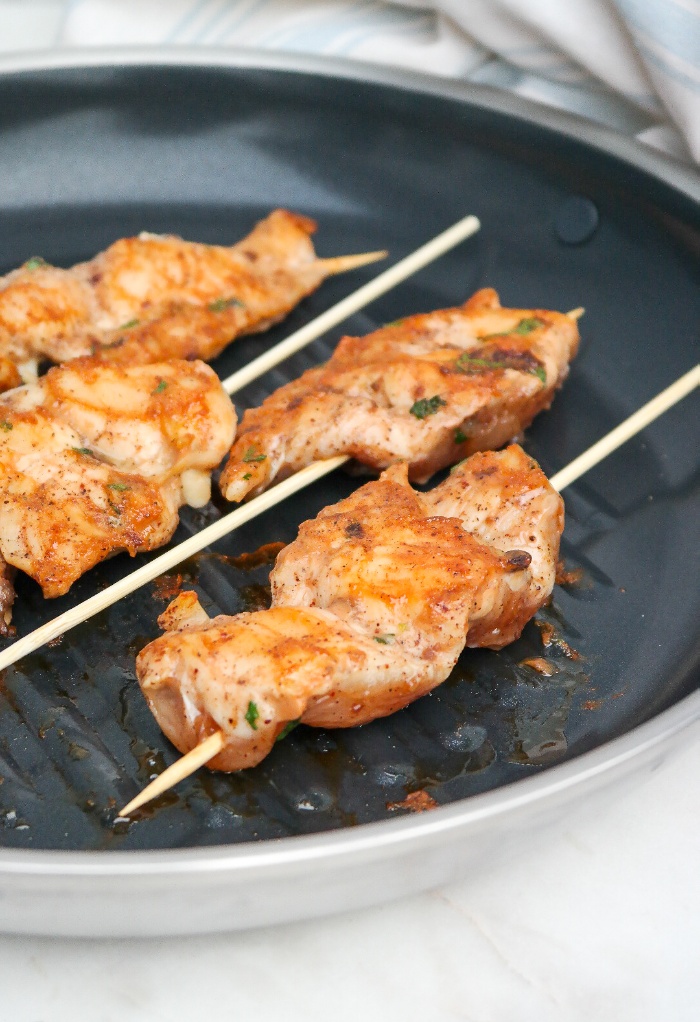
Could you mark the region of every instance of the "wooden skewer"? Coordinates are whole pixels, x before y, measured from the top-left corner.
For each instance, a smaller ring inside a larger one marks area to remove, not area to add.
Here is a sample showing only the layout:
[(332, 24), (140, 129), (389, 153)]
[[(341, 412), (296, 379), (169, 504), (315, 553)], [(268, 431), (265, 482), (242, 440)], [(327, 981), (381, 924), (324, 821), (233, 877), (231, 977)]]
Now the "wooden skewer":
[[(570, 485), (628, 440), (638, 433), (700, 385), (700, 364), (672, 384), (550, 479), (550, 484), (559, 491)], [(118, 815), (122, 818), (188, 777), (220, 752), (224, 743), (223, 731), (216, 733), (176, 761), (136, 796)], [(219, 743), (212, 741), (218, 736)]]
[(386, 258), (389, 254), (387, 250), (381, 250), (372, 252), (327, 258), (317, 260), (317, 264), (322, 265), (327, 276), (339, 275)]
[(585, 311), (584, 307), (579, 307), (570, 311), (566, 314), (569, 318), (576, 321), (584, 315)]
[(579, 456), (567, 466), (551, 477), (550, 484), (559, 491), (570, 485), (694, 390), (700, 383), (700, 364), (697, 365), (643, 406)]
[(408, 256), (391, 267), (281, 342), (221, 382), (228, 394), (233, 394), (343, 321), (448, 251), (480, 229), (480, 221), (474, 216), (467, 216)]
[[(219, 731), (211, 735), (179, 760), (174, 763), (156, 778), (119, 812), (118, 817), (128, 816), (132, 812), (164, 792), (211, 760), (223, 749), (224, 743), (223, 732)], [(180, 777), (178, 768), (187, 759), (188, 772)]]
[(195, 535), (163, 553), (127, 576), (24, 636), (0, 653), (0, 670), (87, 620), (209, 545), (215, 542), (278, 503), (329, 473), (346, 461), (346, 457), (336, 457), (310, 465), (202, 530)]

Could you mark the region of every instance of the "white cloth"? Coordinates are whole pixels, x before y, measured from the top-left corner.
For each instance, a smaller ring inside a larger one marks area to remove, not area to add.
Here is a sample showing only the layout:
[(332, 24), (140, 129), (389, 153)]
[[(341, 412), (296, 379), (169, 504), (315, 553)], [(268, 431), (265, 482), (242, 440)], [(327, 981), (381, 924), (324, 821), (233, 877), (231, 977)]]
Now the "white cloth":
[(68, 5), (58, 42), (69, 45), (236, 45), (335, 55), (414, 69), (496, 85), (549, 104), (568, 109), (637, 136), (684, 159), (700, 159), (700, 0), (387, 0), (102, 0), (72, 0)]

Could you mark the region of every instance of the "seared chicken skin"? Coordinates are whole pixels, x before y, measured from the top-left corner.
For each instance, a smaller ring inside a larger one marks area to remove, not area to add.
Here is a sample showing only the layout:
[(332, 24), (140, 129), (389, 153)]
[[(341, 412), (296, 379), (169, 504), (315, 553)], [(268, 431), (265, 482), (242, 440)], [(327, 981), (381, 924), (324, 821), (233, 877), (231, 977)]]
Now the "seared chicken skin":
[(5, 375), (4, 362), (20, 365), (26, 381), (40, 359), (62, 362), (100, 352), (107, 358), (131, 365), (157, 362), (172, 358), (214, 358), (238, 335), (264, 330), (279, 320), (332, 273), (340, 272), (354, 258), (318, 260), (310, 237), (316, 227), (313, 220), (278, 209), (256, 226), (250, 235), (232, 247), (198, 244), (175, 237), (147, 234), (119, 240), (89, 262), (62, 270), (34, 257), (0, 281), (0, 388)]
[(224, 735), (223, 749), (208, 765), (227, 772), (258, 764), (292, 721), (323, 727), (350, 727), (395, 712), (447, 679), (465, 645), (498, 648), (514, 640), (552, 592), (564, 516), (562, 500), (536, 464), (517, 445), (499, 452), (478, 453), (456, 467), (448, 479), (426, 495), (412, 490), (405, 465), (394, 466), (347, 498), (301, 526), (298, 538), (281, 552), (272, 573), (272, 606), (269, 610), (208, 619), (193, 593), (181, 594), (158, 621), (167, 633), (149, 644), (137, 658), (137, 674), (142, 690), (164, 733), (184, 753), (218, 730)]
[(12, 598), (7, 565), (23, 570), (39, 583), (46, 597), (63, 595), (84, 572), (114, 552), (125, 550), (132, 555), (158, 547), (169, 540), (178, 525), (178, 508), (185, 502), (201, 507), (210, 497), (210, 472), (217, 466), (234, 437), (236, 421), (234, 409), (213, 370), (201, 362), (174, 361), (164, 364), (129, 367), (105, 365), (91, 358), (50, 370), (39, 382), (16, 389), (0, 396), (0, 611), (7, 625)]
[(222, 491), (228, 500), (239, 501), (317, 460), (344, 454), (377, 471), (401, 459), (409, 464), (409, 479), (423, 483), (437, 470), (475, 452), (503, 446), (527, 427), (538, 412), (550, 406), (555, 392), (567, 376), (569, 363), (576, 353), (579, 338), (576, 320), (560, 313), (543, 310), (501, 308), (495, 291), (487, 289), (477, 292), (464, 306), (410, 317), (361, 338), (343, 337), (328, 364), (311, 370), (276, 391), (258, 408), (246, 411), (221, 480)]

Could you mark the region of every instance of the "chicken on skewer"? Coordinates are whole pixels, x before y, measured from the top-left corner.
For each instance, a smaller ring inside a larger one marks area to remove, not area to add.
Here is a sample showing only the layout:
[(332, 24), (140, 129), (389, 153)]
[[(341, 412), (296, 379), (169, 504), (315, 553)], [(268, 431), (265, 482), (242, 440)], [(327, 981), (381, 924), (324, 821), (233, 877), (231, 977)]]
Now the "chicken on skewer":
[(327, 365), (310, 370), (272, 394), (259, 408), (246, 411), (221, 480), (222, 493), (231, 501), (241, 500), (317, 460), (344, 454), (377, 471), (397, 461), (407, 461), (411, 480), (424, 483), (435, 471), (476, 451), (499, 447), (517, 436), (540, 411), (548, 407), (567, 374), (579, 342), (576, 315), (550, 311), (501, 308), (496, 292), (486, 289), (476, 293), (464, 306), (406, 318), (362, 338), (344, 337)]
[(115, 552), (125, 550), (133, 555), (166, 544), (178, 525), (178, 508), (185, 502), (199, 508), (210, 497), (210, 472), (217, 466), (232, 441), (236, 424), (235, 410), (214, 372), (202, 362), (173, 361), (156, 365), (126, 367), (85, 359), (52, 369), (40, 380), (0, 396), (0, 617), (7, 629), (13, 600), (12, 569), (18, 568), (35, 578), (48, 598), (62, 595), (87, 570)]
[(386, 252), (319, 260), (310, 238), (316, 227), (314, 220), (278, 209), (261, 221), (245, 239), (231, 247), (191, 243), (176, 237), (147, 234), (119, 240), (88, 262), (63, 270), (34, 257), (0, 281), (0, 390), (19, 384), (18, 371), (28, 383), (41, 358), (60, 363), (98, 352), (124, 364), (144, 364), (174, 358), (215, 358), (236, 336), (264, 330), (279, 320), (328, 277), (386, 256)]
[(536, 464), (516, 445), (502, 452), (477, 454), (459, 465), (446, 481), (427, 494), (416, 493), (409, 484), (406, 465), (397, 465), (300, 528), (299, 538), (281, 552), (271, 576), (273, 600), (271, 610), (208, 619), (193, 593), (181, 594), (159, 620), (167, 633), (149, 644), (137, 658), (137, 675), (146, 699), (167, 737), (184, 753), (217, 736), (211, 768), (230, 771), (258, 764), (279, 736), (294, 720), (321, 727), (351, 727), (394, 712), (446, 680), (465, 645), (499, 648), (514, 640), (552, 591), (563, 520), (563, 502)]

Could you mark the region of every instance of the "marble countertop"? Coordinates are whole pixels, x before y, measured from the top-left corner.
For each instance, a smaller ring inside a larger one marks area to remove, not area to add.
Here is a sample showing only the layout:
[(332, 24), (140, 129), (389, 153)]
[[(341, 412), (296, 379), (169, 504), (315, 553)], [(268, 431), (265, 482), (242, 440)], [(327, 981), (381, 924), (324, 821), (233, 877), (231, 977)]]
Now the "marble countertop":
[(19, 1022), (164, 1022), (216, 1017), (274, 1022), (354, 1022), (361, 1018), (391, 1022), (499, 1022), (506, 1019), (534, 1022), (696, 1022), (700, 1000), (700, 885), (696, 877), (700, 848), (700, 728), (696, 727), (662, 766), (624, 790), (613, 789), (563, 816), (558, 826), (534, 837), (529, 851), (515, 862), (488, 865), (478, 877), (373, 909), (298, 924), (233, 934), (178, 939), (80, 941), (0, 936), (3, 1018)]
[[(207, 937), (152, 940), (86, 941), (0, 936), (1, 1018), (18, 1022), (173, 1022), (211, 1017), (295, 1022), (377, 1020), (396, 1022), (459, 1020), (467, 1022), (562, 1022), (696, 1022), (700, 1000), (700, 884), (696, 878), (700, 849), (700, 728), (696, 728), (661, 768), (624, 791), (612, 791), (561, 817), (559, 825), (534, 838), (527, 853), (516, 861), (490, 865), (476, 878), (362, 912), (270, 929)], [(0, 0), (0, 51), (52, 45), (61, 14), (57, 0), (33, 1), (31, 21), (24, 0)]]

